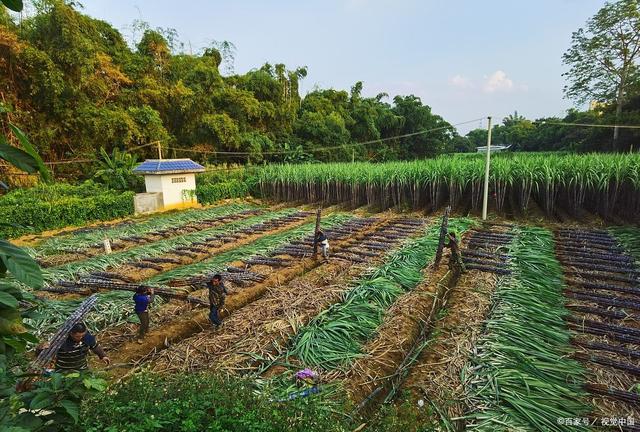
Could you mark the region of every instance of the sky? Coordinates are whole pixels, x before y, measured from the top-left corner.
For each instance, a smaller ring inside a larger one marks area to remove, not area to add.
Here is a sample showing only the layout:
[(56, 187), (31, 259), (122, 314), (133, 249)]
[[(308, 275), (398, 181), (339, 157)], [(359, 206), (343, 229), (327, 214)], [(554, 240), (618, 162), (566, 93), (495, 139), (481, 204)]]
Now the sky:
[(187, 52), (197, 53), (214, 41), (231, 41), (237, 49), (234, 62), (235, 73), (243, 73), (267, 63), (284, 63), (290, 69), (307, 65), (308, 74), (301, 84), (302, 95), (317, 87), (349, 90), (356, 81), (364, 82), (363, 94), (371, 97), (383, 92), (391, 96), (413, 94), (452, 124), (468, 122), (457, 127), (462, 134), (476, 127), (486, 127), (486, 116), (492, 116), (495, 122), (516, 111), (528, 118), (563, 115), (574, 104), (562, 96), (564, 84), (562, 55), (570, 45), (571, 35), (604, 5), (604, 0), (312, 0), (195, 0), (179, 2), (166, 0), (83, 0), (84, 13), (109, 22), (131, 40), (142, 36), (131, 29), (133, 20), (144, 20), (154, 27), (175, 28)]

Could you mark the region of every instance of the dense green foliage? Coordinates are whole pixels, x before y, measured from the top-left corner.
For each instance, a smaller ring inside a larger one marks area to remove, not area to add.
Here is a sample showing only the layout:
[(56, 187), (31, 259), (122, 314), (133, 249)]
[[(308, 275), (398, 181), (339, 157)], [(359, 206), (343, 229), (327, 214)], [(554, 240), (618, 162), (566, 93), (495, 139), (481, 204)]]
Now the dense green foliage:
[(304, 398), (282, 403), (270, 401), (267, 394), (256, 394), (255, 383), (235, 378), (224, 378), (209, 374), (185, 374), (162, 376), (143, 373), (117, 386), (105, 396), (87, 401), (83, 408), (82, 422), (77, 429), (90, 432), (107, 431), (128, 431), (133, 432), (156, 431), (232, 431), (236, 432), (283, 431), (344, 431), (354, 429), (343, 417), (326, 409), (313, 398)]
[[(481, 155), (465, 155), (407, 162), (391, 162), (379, 164), (357, 163), (270, 165), (258, 172), (262, 195), (280, 200), (334, 203), (349, 201), (355, 206), (372, 205), (385, 209), (394, 206), (406, 206), (416, 209), (436, 209), (448, 202), (455, 207), (478, 209), (480, 205), (485, 161)], [(614, 214), (634, 220), (640, 209), (640, 154), (589, 154), (585, 155), (516, 153), (495, 155), (491, 163), (490, 183), (493, 197), (491, 204), (498, 211), (525, 212), (533, 200), (550, 215), (560, 206), (567, 211), (574, 212), (585, 207), (604, 216)]]
[(590, 410), (584, 403), (586, 395), (582, 389), (585, 371), (578, 362), (570, 358), (570, 335), (563, 318), (567, 315), (562, 294), (563, 280), (561, 267), (554, 255), (553, 235), (549, 230), (535, 227), (522, 228), (511, 249), (513, 275), (500, 280), (495, 296), (494, 303), (483, 335), (477, 345), (477, 355), (473, 358), (471, 367), (464, 373), (471, 396), (472, 413), (466, 430), (477, 431), (548, 430), (564, 431), (587, 430), (587, 427), (558, 424), (558, 418), (583, 418)]
[[(107, 23), (82, 14), (69, 3), (58, 0), (35, 1), (36, 15), (21, 20), (20, 27), (1, 9), (0, 20), (6, 24), (0, 30), (0, 88), (13, 111), (11, 119), (28, 132), (45, 160), (95, 159), (101, 147), (111, 154), (113, 147), (133, 151), (140, 159), (156, 155), (156, 141), (161, 143), (165, 157), (193, 157), (204, 163), (209, 155), (215, 162), (246, 161), (342, 160), (346, 158), (408, 158), (436, 154), (453, 149), (455, 132), (450, 125), (414, 96), (398, 96), (390, 103), (384, 101), (386, 95), (369, 98), (361, 96), (362, 83), (356, 83), (350, 91), (318, 89), (301, 99), (298, 89), (300, 80), (306, 76), (306, 67), (289, 70), (282, 64), (267, 64), (243, 74), (222, 75), (219, 66), (233, 55), (233, 44), (216, 44), (193, 56), (180, 51), (175, 31), (138, 24), (141, 36), (133, 49), (118, 31)], [(432, 128), (440, 128), (430, 134), (354, 148), (348, 147), (349, 143), (375, 140)], [(57, 166), (55, 174), (87, 176), (77, 164)], [(227, 154), (214, 152), (238, 152), (242, 154)]]
[(101, 186), (91, 182), (87, 182), (78, 186), (74, 186), (66, 184), (43, 185), (36, 187), (22, 190), (18, 189), (4, 196), (0, 201), (0, 222), (7, 224), (20, 223), (19, 227), (8, 225), (0, 226), (0, 235), (13, 237), (28, 233), (35, 233), (50, 229), (60, 228), (72, 225), (83, 225), (90, 222), (101, 220), (111, 220), (133, 214), (133, 192), (117, 192), (108, 190)]

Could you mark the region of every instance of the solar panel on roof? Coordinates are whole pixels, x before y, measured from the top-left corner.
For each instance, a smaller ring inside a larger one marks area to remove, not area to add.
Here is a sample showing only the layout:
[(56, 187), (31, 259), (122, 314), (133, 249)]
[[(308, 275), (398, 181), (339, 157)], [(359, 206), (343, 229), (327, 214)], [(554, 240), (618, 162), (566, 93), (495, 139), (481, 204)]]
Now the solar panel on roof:
[(164, 160), (160, 161), (152, 160), (147, 160), (134, 169), (134, 171), (143, 172), (156, 172), (169, 171), (192, 170), (201, 170), (205, 168), (191, 160), (187, 159), (188, 160)]

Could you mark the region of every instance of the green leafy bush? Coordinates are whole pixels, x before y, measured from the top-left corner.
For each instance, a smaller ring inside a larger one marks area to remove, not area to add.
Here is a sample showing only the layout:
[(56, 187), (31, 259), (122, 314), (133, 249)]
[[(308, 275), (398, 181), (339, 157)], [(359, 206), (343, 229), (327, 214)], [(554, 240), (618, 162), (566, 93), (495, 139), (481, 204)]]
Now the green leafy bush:
[(222, 199), (245, 197), (245, 196), (249, 195), (249, 184), (238, 180), (231, 180), (226, 182), (220, 183), (197, 185), (196, 190), (196, 195), (200, 204), (210, 204)]
[(35, 233), (50, 229), (60, 228), (71, 225), (80, 225), (99, 220), (111, 220), (133, 214), (133, 192), (120, 192), (110, 191), (89, 181), (79, 186), (75, 186), (64, 184), (57, 184), (50, 186), (43, 186), (15, 191), (0, 199), (0, 223), (20, 224), (20, 227), (10, 226), (0, 226), (0, 236), (13, 237), (28, 233)]
[(353, 425), (349, 425), (344, 417), (324, 408), (319, 398), (313, 396), (284, 402), (270, 401), (267, 396), (257, 394), (251, 381), (234, 378), (224, 378), (209, 374), (182, 374), (166, 376), (148, 373), (136, 376), (97, 398), (87, 400), (83, 407), (77, 429), (90, 432), (113, 431), (143, 432), (150, 431), (232, 431), (236, 432), (299, 431), (340, 431), (353, 430)]

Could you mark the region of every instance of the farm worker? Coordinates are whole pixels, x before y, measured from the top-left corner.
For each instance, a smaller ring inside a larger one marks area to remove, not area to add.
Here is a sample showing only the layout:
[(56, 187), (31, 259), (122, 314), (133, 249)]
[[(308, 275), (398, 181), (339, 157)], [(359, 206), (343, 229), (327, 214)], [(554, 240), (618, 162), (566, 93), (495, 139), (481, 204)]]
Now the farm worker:
[(461, 273), (465, 271), (465, 267), (464, 265), (459, 247), (458, 238), (458, 233), (453, 230), (448, 232), (448, 238), (449, 242), (445, 246), (451, 249), (451, 253), (450, 257), (449, 266), (451, 270), (457, 269)]
[[(66, 340), (56, 353), (55, 368), (56, 372), (82, 371), (88, 369), (87, 356), (89, 350), (93, 351), (106, 365), (110, 365), (110, 360), (103, 349), (98, 344), (95, 337), (89, 332), (84, 323), (77, 323), (72, 328)], [(47, 343), (41, 346), (42, 350), (47, 347)]]
[(139, 318), (140, 324), (138, 331), (137, 341), (141, 345), (145, 336), (149, 329), (149, 315), (148, 308), (149, 304), (153, 302), (154, 298), (154, 289), (142, 286), (138, 286), (134, 295), (133, 298), (135, 304), (134, 311)]
[(222, 276), (216, 273), (207, 285), (209, 292), (210, 311), (209, 318), (212, 323), (217, 329), (221, 324), (219, 313), (219, 310), (223, 308), (226, 294), (228, 294), (227, 290), (222, 281)]
[(322, 254), (323, 258), (327, 259), (328, 258), (329, 248), (329, 244), (328, 240), (326, 236), (323, 232), (322, 230), (318, 230), (317, 234), (316, 235), (316, 242), (321, 246)]

